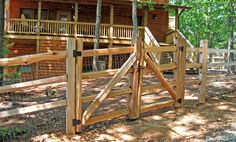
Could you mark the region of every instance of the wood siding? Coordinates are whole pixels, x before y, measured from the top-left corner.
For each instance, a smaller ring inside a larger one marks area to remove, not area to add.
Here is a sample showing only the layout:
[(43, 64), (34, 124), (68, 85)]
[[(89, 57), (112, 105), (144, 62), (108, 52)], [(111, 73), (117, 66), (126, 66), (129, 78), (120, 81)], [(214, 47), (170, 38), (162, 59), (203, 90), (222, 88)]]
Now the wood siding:
[[(168, 17), (168, 13), (165, 9), (160, 6), (157, 6), (157, 9), (153, 11), (148, 11), (148, 27), (152, 33), (159, 42), (165, 42), (165, 34), (168, 30), (168, 23), (169, 19)], [(65, 74), (66, 70), (66, 64), (64, 59), (59, 61), (46, 61), (39, 64), (39, 78), (41, 78), (58, 75)], [(114, 24), (125, 25), (132, 25), (132, 15), (131, 4), (121, 2), (125, 4), (114, 4)], [(32, 54), (36, 53), (36, 40), (25, 40), (15, 39), (12, 40), (15, 44), (13, 48), (11, 48), (11, 53), (7, 56), (10, 57), (19, 56), (28, 54)], [(96, 0), (86, 0), (79, 3), (79, 9), (78, 22), (88, 22), (95, 23), (96, 7)], [(42, 1), (42, 9), (48, 9), (48, 20), (57, 20), (57, 10), (71, 11), (71, 19), (73, 19), (74, 11), (74, 3), (50, 2)], [(10, 18), (20, 18), (21, 8), (28, 8), (37, 9), (38, 5), (38, 1), (28, 0), (11, 0), (10, 7)], [(48, 40), (40, 40), (40, 45), (39, 52), (41, 53), (49, 51), (58, 50), (66, 50), (66, 41)], [(102, 11), (102, 23), (109, 24), (110, 20), (110, 5), (104, 3)], [(141, 17), (141, 25), (144, 25), (144, 10), (138, 10), (138, 16)], [(89, 59), (84, 59), (84, 64), (91, 66), (92, 61), (90, 57)], [(93, 44), (85, 43), (84, 49), (91, 49), (93, 46)], [(122, 58), (118, 56), (113, 56), (113, 62), (117, 62), (117, 58), (118, 59)], [(157, 0), (157, 2), (168, 3), (168, 0)], [(102, 48), (107, 48), (108, 45), (101, 44)], [(106, 61), (109, 57), (101, 57)], [(89, 70), (88, 67), (84, 66), (84, 70)], [(33, 66), (33, 75), (35, 72), (35, 66)], [(117, 3), (117, 1), (110, 1), (110, 3)], [(121, 64), (116, 63), (117, 68)], [(89, 2), (90, 4), (84, 4)], [(157, 16), (157, 19), (153, 18)], [(106, 3), (106, 0), (103, 1)], [(95, 4), (91, 4), (93, 2)]]

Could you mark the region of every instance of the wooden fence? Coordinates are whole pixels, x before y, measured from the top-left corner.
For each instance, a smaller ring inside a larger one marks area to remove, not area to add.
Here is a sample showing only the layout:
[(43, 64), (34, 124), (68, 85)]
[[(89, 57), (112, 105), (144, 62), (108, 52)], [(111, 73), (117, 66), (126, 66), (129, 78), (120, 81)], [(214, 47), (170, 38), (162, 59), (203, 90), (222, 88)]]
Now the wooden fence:
[[(59, 107), (66, 106), (67, 113), (66, 124), (66, 129), (68, 134), (73, 134), (77, 132), (81, 132), (84, 126), (93, 124), (99, 122), (106, 121), (115, 118), (128, 115), (130, 119), (137, 119), (141, 113), (166, 107), (177, 107), (182, 106), (184, 102), (185, 86), (185, 76), (187, 68), (199, 68), (199, 80), (195, 80), (192, 82), (199, 84), (199, 102), (205, 102), (206, 90), (206, 84), (210, 82), (207, 78), (207, 67), (227, 65), (235, 65), (236, 63), (218, 64), (207, 64), (208, 53), (213, 52), (227, 52), (235, 53), (235, 50), (227, 50), (207, 49), (208, 43), (207, 41), (201, 41), (201, 48), (187, 48), (184, 39), (177, 39), (176, 45), (157, 48), (146, 43), (156, 44), (151, 42), (144, 42), (140, 37), (134, 47), (111, 48), (107, 49), (83, 50), (83, 42), (80, 38), (76, 40), (73, 38), (67, 40), (67, 51), (61, 52), (53, 52), (9, 58), (0, 59), (0, 66), (26, 65), (46, 60), (67, 59), (67, 75), (27, 82), (4, 86), (0, 87), (0, 93), (20, 90), (31, 87), (61, 82), (67, 82), (67, 86), (66, 99), (58, 101), (26, 107), (0, 112), (0, 118), (39, 111)], [(127, 54), (128, 53), (132, 54), (130, 56), (120, 69), (110, 69), (102, 71), (82, 73), (83, 57), (103, 56), (106, 55)], [(100, 107), (101, 103), (108, 98), (114, 98), (119, 96), (128, 96), (129, 100), (126, 108), (94, 116), (92, 114)], [(112, 78), (98, 94), (94, 94), (89, 96), (83, 95), (82, 90), (82, 79), (96, 79), (100, 77), (106, 77), (108, 76), (112, 76)], [(147, 93), (156, 91), (157, 89), (165, 90), (169, 93), (171, 100), (146, 105), (142, 105), (141, 102), (142, 97)], [(174, 63), (164, 64), (157, 64), (155, 61), (156, 56), (152, 56), (153, 54), (166, 52), (173, 52), (174, 56)], [(160, 82), (155, 84), (143, 86), (143, 75), (153, 72)], [(131, 82), (129, 86), (113, 90), (113, 88), (125, 74), (129, 74)], [(192, 52), (199, 53), (199, 62), (193, 63), (186, 63), (186, 56), (187, 52)], [(168, 81), (163, 75), (162, 71), (170, 71), (170, 70), (174, 72), (174, 76), (173, 81)], [(84, 110), (82, 109), (83, 103), (90, 103)], [(231, 76), (227, 78), (235, 78), (235, 76)]]

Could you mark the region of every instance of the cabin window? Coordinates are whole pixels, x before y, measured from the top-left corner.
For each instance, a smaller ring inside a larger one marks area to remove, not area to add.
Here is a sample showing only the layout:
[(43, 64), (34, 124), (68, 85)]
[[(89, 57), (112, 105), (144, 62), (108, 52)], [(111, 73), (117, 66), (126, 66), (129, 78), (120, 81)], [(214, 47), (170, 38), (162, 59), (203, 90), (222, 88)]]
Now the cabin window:
[[(21, 10), (21, 15), (24, 15), (26, 19), (37, 19), (38, 17), (38, 9), (23, 8)], [(42, 9), (41, 12), (41, 19), (45, 20), (48, 19), (48, 10), (46, 9)]]
[[(41, 19), (43, 20), (47, 20), (48, 18), (48, 13), (47, 15), (48, 11), (46, 9), (42, 9), (41, 12)], [(36, 8), (35, 13), (35, 19), (38, 19), (38, 10)]]
[(21, 15), (25, 15), (23, 16), (27, 19), (34, 19), (34, 10), (33, 9), (23, 8), (25, 9), (21, 9)]
[(25, 66), (20, 66), (19, 68), (19, 72), (24, 73), (32, 73), (32, 65), (23, 65)]
[(142, 26), (142, 16), (137, 16), (138, 26)]

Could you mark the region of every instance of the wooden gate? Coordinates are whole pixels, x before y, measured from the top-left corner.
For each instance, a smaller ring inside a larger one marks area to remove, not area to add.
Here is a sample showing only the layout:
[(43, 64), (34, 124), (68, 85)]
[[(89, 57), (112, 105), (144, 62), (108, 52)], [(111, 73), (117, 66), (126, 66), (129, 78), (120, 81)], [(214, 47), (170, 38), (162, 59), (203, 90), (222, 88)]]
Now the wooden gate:
[[(72, 134), (77, 133), (82, 131), (82, 127), (88, 125), (99, 122), (104, 121), (123, 116), (128, 115), (130, 119), (137, 119), (141, 113), (165, 107), (175, 106), (179, 107), (183, 102), (185, 87), (185, 60), (186, 48), (182, 46), (180, 42), (173, 46), (156, 48), (145, 45), (142, 39), (139, 37), (134, 47), (128, 47), (92, 50), (83, 50), (83, 42), (80, 38), (76, 40), (72, 39), (68, 39), (67, 46), (72, 48), (67, 48), (68, 57), (67, 60), (67, 64), (68, 68), (67, 73), (68, 80), (67, 99), (67, 133)], [(83, 58), (96, 56), (107, 55), (125, 54), (130, 53), (130, 56), (120, 69), (107, 70), (103, 71), (87, 73), (83, 73)], [(106, 99), (127, 94), (129, 95), (128, 108), (123, 109), (92, 117), (92, 115), (101, 105)], [(97, 95), (87, 96), (82, 96), (82, 79), (91, 78), (95, 78), (108, 75), (112, 75), (113, 77)], [(159, 103), (155, 103), (147, 105), (141, 105), (142, 93), (155, 91), (157, 89), (167, 90), (172, 99), (168, 101)], [(151, 53), (160, 53), (162, 52), (174, 52), (174, 62), (170, 64), (158, 65), (154, 62), (153, 56), (150, 56)], [(151, 71), (154, 73), (160, 82), (161, 83), (147, 86), (143, 86), (143, 76), (145, 72), (147, 73)], [(113, 90), (113, 88), (121, 79), (126, 73), (130, 73), (131, 86), (121, 90)], [(168, 70), (174, 70), (174, 81), (170, 82), (164, 76), (162, 72)], [(83, 111), (82, 107), (84, 102), (92, 102)]]

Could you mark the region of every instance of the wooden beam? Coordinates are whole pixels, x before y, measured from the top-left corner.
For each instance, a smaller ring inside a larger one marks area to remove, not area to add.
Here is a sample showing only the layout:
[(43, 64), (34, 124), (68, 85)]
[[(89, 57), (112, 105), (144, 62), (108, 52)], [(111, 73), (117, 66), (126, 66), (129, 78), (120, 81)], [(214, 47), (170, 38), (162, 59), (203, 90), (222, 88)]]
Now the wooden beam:
[(46, 85), (57, 83), (65, 82), (66, 80), (66, 76), (64, 75), (65, 76), (53, 77), (45, 79), (35, 80), (36, 81), (31, 81), (20, 83), (10, 85), (2, 86), (0, 88), (0, 93), (4, 93), (9, 92), (19, 91), (25, 89), (35, 87)]
[(42, 7), (42, 0), (38, 0), (38, 10), (37, 17), (38, 15), (37, 22), (37, 35), (40, 35), (40, 23), (41, 17), (41, 13), (42, 9), (41, 11)]
[[(37, 26), (36, 30), (37, 34), (38, 37), (40, 36), (41, 24), (40, 26), (41, 15), (42, 1), (43, 0), (39, 0), (38, 3), (38, 12), (37, 15), (38, 13), (37, 17), (38, 16), (37, 22)], [(38, 38), (36, 40), (36, 53), (37, 55), (40, 51), (40, 42), (39, 38)], [(39, 77), (39, 64), (37, 61), (36, 66), (36, 76), (35, 74), (37, 80)]]
[(236, 75), (231, 75), (233, 76), (226, 76), (220, 77), (209, 79), (206, 81), (206, 84), (209, 84), (221, 81), (231, 80), (236, 79)]
[(186, 65), (186, 69), (195, 68), (201, 68), (203, 66), (201, 64), (197, 63), (187, 63)]
[(14, 109), (9, 110), (0, 112), (0, 118), (4, 118), (14, 116), (16, 115), (20, 115), (29, 113), (36, 112), (49, 109), (60, 107), (66, 106), (67, 104), (66, 100), (61, 100), (59, 101), (51, 102), (42, 104), (34, 105), (26, 107), (25, 107)]
[[(129, 119), (134, 120), (138, 118), (140, 114), (140, 107), (142, 90), (142, 86), (143, 70), (142, 72), (143, 62), (143, 58), (145, 58), (140, 56), (144, 56), (143, 52), (142, 54), (143, 48), (142, 50), (143, 46), (141, 42), (141, 38), (137, 38), (135, 45), (136, 60), (135, 63), (133, 65), (133, 74), (131, 87), (132, 89), (132, 93), (129, 97), (129, 104), (128, 102), (130, 112), (129, 115)], [(141, 57), (142, 59), (142, 61), (141, 62)]]
[[(54, 36), (47, 36), (39, 35), (41, 36), (33, 35), (19, 35), (7, 34), (6, 33), (5, 38), (14, 39), (38, 39), (53, 40), (66, 40), (72, 37), (66, 36), (60, 36), (62, 37)], [(121, 44), (130, 45), (131, 43), (130, 39), (113, 39), (113, 44)], [(84, 40), (82, 41), (85, 42), (89, 42), (87, 43), (94, 42), (94, 38), (90, 37), (79, 37)], [(102, 38), (100, 39), (100, 43), (109, 43), (110, 41), (110, 39), (106, 39)]]
[[(110, 39), (109, 48), (112, 48), (113, 46), (113, 31), (114, 17), (114, 5), (111, 5), (110, 8), (110, 22), (109, 37)], [(109, 55), (108, 69), (112, 69), (113, 55)]]
[(73, 51), (76, 49), (75, 44), (75, 39), (71, 38), (67, 40), (67, 88), (66, 92), (67, 98), (67, 105), (68, 103), (66, 110), (66, 131), (68, 135), (70, 135), (75, 134), (76, 130), (74, 125), (73, 124), (73, 120), (77, 119), (76, 118), (76, 108), (75, 110), (76, 105), (75, 102), (76, 104), (75, 98), (76, 100), (75, 83), (76, 83), (75, 78), (76, 74), (75, 73), (75, 59), (73, 56)]
[[(127, 95), (128, 93), (128, 95), (132, 93), (132, 92), (131, 88), (127, 87), (123, 87), (125, 88), (121, 88), (118, 90), (112, 90), (107, 97), (108, 98), (113, 98), (118, 96)], [(92, 95), (90, 96), (86, 96), (82, 98), (82, 102), (85, 103), (87, 103), (93, 101), (96, 97), (98, 95)]]
[(87, 120), (90, 118), (90, 117), (96, 110), (107, 97), (111, 91), (112, 89), (115, 85), (121, 78), (121, 77), (125, 75), (125, 74), (130, 68), (132, 66), (136, 59), (134, 52), (129, 58), (123, 65), (120, 69), (114, 76), (111, 80), (105, 87), (97, 96), (95, 99), (88, 107), (85, 111), (83, 115), (83, 117), (82, 124), (85, 125)]
[(187, 50), (187, 52), (194, 52), (199, 53), (203, 52), (202, 48), (196, 48), (188, 47)]
[(145, 9), (144, 12), (144, 27), (148, 27), (148, 9)]
[(199, 94), (198, 98), (200, 103), (205, 103), (206, 91), (206, 84), (207, 68), (207, 55), (208, 55), (207, 51), (208, 45), (208, 41), (206, 40), (201, 40), (200, 43), (200, 47), (203, 48), (203, 52), (200, 54), (199, 63), (202, 64), (202, 68), (199, 71), (199, 75), (198, 79), (199, 78), (201, 82), (199, 88)]
[[(116, 73), (119, 69), (109, 69), (107, 70), (94, 72), (90, 72), (84, 73), (82, 75), (84, 80), (85, 79), (93, 79), (101, 77), (105, 77), (115, 75)], [(176, 64), (162, 64), (157, 66), (159, 67), (159, 68), (161, 72), (165, 71), (169, 71), (174, 70), (177, 68)], [(148, 68), (144, 68), (143, 71), (144, 69), (144, 73), (149, 73), (152, 71)], [(131, 69), (127, 72), (130, 73), (134, 72), (133, 71), (133, 69)]]
[(146, 55), (145, 58), (145, 60), (149, 68), (152, 69), (160, 81), (172, 97), (175, 101), (176, 99), (176, 94), (175, 92), (168, 83), (166, 79), (165, 79), (157, 65), (154, 63), (153, 62), (150, 57)]
[(146, 53), (155, 52), (176, 52), (177, 49), (176, 46), (165, 46), (167, 47), (163, 47), (155, 48), (157, 47), (146, 48), (145, 51)]
[(77, 38), (78, 34), (78, 28), (77, 30), (78, 24), (78, 16), (79, 10), (78, 12), (79, 5), (78, 7), (78, 2), (75, 2), (75, 9), (74, 13), (75, 11), (74, 16), (74, 37)]
[(177, 50), (174, 57), (175, 61), (174, 61), (177, 65), (177, 69), (174, 73), (174, 78), (176, 81), (177, 86), (176, 86), (175, 90), (177, 97), (175, 104), (176, 108), (177, 107), (183, 106), (185, 93), (185, 82), (186, 64), (186, 51), (187, 47), (186, 42), (178, 33), (177, 35), (176, 42)]
[[(107, 97), (108, 98), (113, 98), (118, 96), (129, 95), (133, 92), (132, 91), (130, 87), (126, 87), (122, 88), (118, 90), (112, 90)], [(143, 86), (142, 92), (142, 96), (143, 95), (157, 91), (161, 90), (165, 90), (165, 86), (164, 88), (162, 84), (152, 84), (154, 85), (147, 86)], [(92, 96), (88, 96), (82, 97), (82, 101), (83, 103), (87, 103), (93, 101), (96, 97), (98, 95), (90, 95)], [(171, 87), (175, 87), (176, 85), (176, 83), (174, 82), (169, 82), (169, 83)]]
[[(104, 114), (93, 117), (89, 119), (88, 120), (86, 124), (86, 125), (90, 125), (96, 123), (105, 121), (110, 120), (116, 118), (122, 117), (123, 116), (128, 115), (129, 111), (128, 109), (121, 109), (123, 110), (114, 111)], [(163, 102), (155, 103), (147, 105), (141, 106), (140, 111), (142, 113), (152, 111), (158, 109), (169, 107), (173, 107), (174, 105), (174, 101), (165, 101), (167, 102)]]
[[(36, 54), (39, 54), (40, 50), (40, 41), (38, 38), (36, 41)], [(36, 74), (35, 75), (37, 80), (39, 77), (39, 64), (40, 63), (36, 62), (36, 67), (35, 71), (36, 69)]]
[(171, 101), (161, 102), (155, 103), (147, 105), (141, 106), (141, 113), (152, 111), (157, 109), (169, 107), (173, 107), (175, 103), (173, 100), (169, 100)]
[(83, 57), (87, 57), (98, 56), (108, 55), (121, 54), (133, 53), (134, 49), (135, 48), (128, 46), (130, 47), (117, 48), (101, 49), (85, 50), (83, 50), (82, 55), (83, 53)]
[(61, 59), (66, 58), (66, 52), (64, 51), (54, 51), (52, 52), (44, 53), (28, 55), (21, 56), (17, 57), (9, 58), (4, 58), (0, 59), (0, 66), (11, 66), (26, 65), (31, 64), (37, 62), (48, 60), (57, 60)]
[[(75, 96), (76, 94), (75, 98), (76, 102), (75, 103), (76, 115), (75, 113), (76, 117), (76, 120), (78, 120), (82, 121), (82, 113), (83, 115), (82, 108), (82, 79), (83, 63), (83, 58), (82, 56), (78, 56), (77, 58), (76, 56), (75, 69), (75, 86), (76, 84), (75, 89), (76, 89), (75, 92)], [(83, 43), (82, 39), (77, 39), (76, 42), (76, 48), (77, 52), (82, 52), (83, 48)], [(82, 124), (80, 124), (76, 126), (76, 133), (78, 133), (82, 131)]]
[(208, 49), (208, 54), (211, 53), (219, 53), (217, 52), (222, 53), (235, 53), (236, 55), (236, 50), (234, 49), (228, 50), (230, 49), (214, 49), (210, 48), (212, 49)]
[(207, 64), (207, 68), (216, 67), (223, 67), (232, 66), (236, 66), (236, 62), (225, 62), (223, 63), (209, 63)]
[[(147, 86), (143, 86), (143, 88), (142, 93), (145, 94), (151, 93), (157, 91), (162, 90), (166, 90), (166, 89), (162, 84), (158, 83), (159, 84), (155, 84)], [(176, 85), (176, 83), (174, 82), (168, 82), (168, 83), (171, 87), (175, 87)]]
[(127, 115), (129, 112), (130, 111), (126, 108), (127, 109), (123, 109), (121, 110), (115, 111), (100, 115), (93, 117), (89, 119), (88, 120), (86, 123), (86, 125), (90, 125), (96, 123), (105, 121), (109, 120), (123, 116)]

